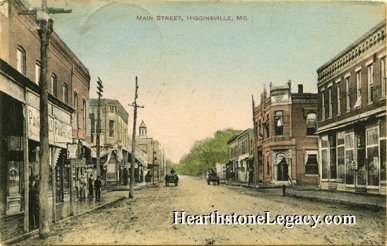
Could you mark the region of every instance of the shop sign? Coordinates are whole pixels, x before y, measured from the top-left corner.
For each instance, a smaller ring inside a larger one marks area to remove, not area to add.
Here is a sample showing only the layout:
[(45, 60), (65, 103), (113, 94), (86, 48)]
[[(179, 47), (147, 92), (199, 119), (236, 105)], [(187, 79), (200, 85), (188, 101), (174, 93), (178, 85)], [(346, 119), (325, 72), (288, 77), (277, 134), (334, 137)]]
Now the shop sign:
[[(50, 116), (48, 117), (49, 123), (49, 144), (60, 143), (72, 143), (72, 127), (54, 118)], [(39, 142), (40, 140), (40, 111), (28, 105), (27, 104), (28, 114), (28, 129), (27, 131), (29, 139)]]
[(76, 159), (78, 156), (78, 144), (67, 144), (67, 159)]

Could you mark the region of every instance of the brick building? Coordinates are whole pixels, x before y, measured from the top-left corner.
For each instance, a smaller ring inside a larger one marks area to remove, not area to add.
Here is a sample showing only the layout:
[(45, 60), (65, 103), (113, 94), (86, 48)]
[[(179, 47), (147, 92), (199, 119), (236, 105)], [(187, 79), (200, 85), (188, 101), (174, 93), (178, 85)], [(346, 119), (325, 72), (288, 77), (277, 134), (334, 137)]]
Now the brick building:
[[(232, 172), (231, 179), (236, 181), (253, 183), (254, 175), (253, 158), (254, 144), (254, 140), (253, 142), (254, 136), (253, 129), (248, 129), (227, 142), (228, 146), (229, 158), (229, 163), (232, 163)], [(228, 172), (231, 172), (231, 168), (229, 168)]]
[[(126, 183), (128, 178), (128, 171), (126, 170), (130, 161), (128, 154), (130, 152), (128, 142), (128, 121), (129, 115), (118, 100), (112, 99), (101, 98), (100, 103), (100, 124), (101, 128), (100, 139), (100, 154), (101, 160), (100, 162), (101, 178), (109, 184)], [(98, 103), (98, 99), (91, 98), (90, 101), (91, 114), (90, 112), (91, 130), (92, 134), (91, 141), (92, 148), (96, 151), (97, 149), (96, 143), (97, 123)], [(93, 158), (96, 158), (96, 152), (93, 153)]]
[[(39, 174), (40, 165), (39, 156), (40, 127), (39, 94), (40, 60), (40, 40), (38, 32), (39, 27), (34, 15), (18, 15), (22, 11), (28, 9), (19, 1), (4, 1), (0, 7), (0, 142), (0, 200), (1, 224), (8, 223), (7, 231), (0, 231), (3, 240), (31, 229), (29, 205), (30, 176)], [(88, 70), (54, 31), (50, 36), (49, 45), (48, 77), (49, 135), (50, 157), (50, 190), (53, 195), (52, 203), (63, 202), (65, 190), (69, 188), (72, 175), (69, 168), (70, 160), (67, 159), (67, 144), (75, 143), (79, 145), (79, 150), (78, 162), (84, 162), (90, 152), (88, 143), (90, 134), (88, 126), (88, 100), (90, 76)]]
[(291, 93), (291, 83), (290, 81), (284, 85), (275, 87), (270, 84), (270, 95), (268, 96), (265, 88), (260, 103), (257, 107), (253, 99), (254, 140), (255, 144), (254, 154), (255, 178), (257, 183), (271, 183), (280, 185), (285, 184), (317, 184), (319, 172), (318, 174), (317, 153), (318, 149), (316, 132), (317, 126), (317, 94), (313, 93), (304, 93), (302, 84), (298, 88), (298, 93)]
[(386, 105), (386, 23), (383, 21), (318, 69), (318, 81), (319, 103), (318, 114), (319, 126), (318, 130), (320, 163), (319, 168), (321, 173), (320, 180), (322, 189), (335, 189), (345, 191), (380, 193), (385, 194), (386, 176), (386, 123), (385, 119)]

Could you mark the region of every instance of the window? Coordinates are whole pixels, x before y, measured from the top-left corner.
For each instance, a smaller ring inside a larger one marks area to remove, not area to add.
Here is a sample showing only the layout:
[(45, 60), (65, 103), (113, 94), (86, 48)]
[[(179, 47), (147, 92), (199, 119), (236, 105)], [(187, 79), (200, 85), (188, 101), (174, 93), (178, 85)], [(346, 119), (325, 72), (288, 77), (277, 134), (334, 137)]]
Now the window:
[(115, 106), (109, 106), (110, 110), (110, 112), (113, 112), (114, 114), (115, 110)]
[(346, 111), (349, 112), (350, 112), (350, 77), (346, 77), (348, 78), (345, 78), (346, 90)]
[(318, 174), (318, 168), (317, 155), (318, 151), (316, 150), (306, 150), (305, 153), (305, 174), (313, 175)]
[(86, 132), (87, 123), (86, 120), (87, 120), (86, 115), (87, 117), (86, 110), (87, 110), (86, 107), (86, 101), (84, 98), (82, 103), (83, 119), (83, 131)]
[(327, 135), (323, 135), (321, 138), (321, 157), (322, 175), (322, 179), (327, 179), (328, 177), (328, 141), (328, 137)]
[(111, 120), (109, 122), (109, 137), (114, 137), (114, 122), (115, 121)]
[(346, 179), (346, 184), (354, 184), (354, 174), (353, 165), (354, 167), (356, 163), (354, 161), (354, 133), (350, 133), (345, 135), (345, 160), (346, 172), (346, 176), (345, 181)]
[(52, 93), (56, 98), (57, 96), (57, 78), (55, 74), (52, 74), (51, 79), (52, 89)]
[(335, 134), (332, 134), (328, 135), (329, 140), (330, 158), (330, 168), (329, 166), (330, 173), (329, 177), (332, 179), (336, 179), (337, 177), (336, 159), (336, 136)]
[(269, 158), (268, 157), (266, 158), (267, 162), (267, 175), (271, 174), (270, 173), (270, 169)]
[(324, 95), (325, 91), (322, 91), (321, 94), (321, 100), (322, 110), (321, 121), (324, 121), (325, 119), (325, 93)]
[(369, 104), (373, 103), (374, 99), (374, 91), (373, 93), (374, 88), (373, 79), (373, 64), (367, 66), (367, 72), (368, 90), (368, 102)]
[(266, 126), (266, 137), (269, 138), (270, 136), (269, 127), (270, 123), (269, 118), (269, 114), (267, 115)]
[(378, 127), (373, 127), (375, 128), (367, 129), (366, 132), (366, 156), (367, 160), (366, 161), (368, 165), (368, 185), (373, 186), (379, 186), (379, 149), (378, 144), (379, 146), (378, 131)]
[(338, 178), (342, 180), (345, 180), (345, 167), (344, 148), (344, 142), (345, 132), (343, 131), (337, 133), (337, 155), (338, 173)]
[(306, 123), (307, 131), (307, 135), (314, 135), (317, 129), (317, 114), (315, 113), (309, 113), (307, 114)]
[(275, 111), (275, 135), (278, 136), (282, 136), (283, 134), (283, 124), (284, 126), (283, 117), (283, 111)]
[(67, 104), (68, 104), (68, 88), (67, 84), (63, 84), (63, 102)]
[(385, 58), (387, 57), (384, 57), (380, 59), (380, 66), (381, 72), (380, 70), (381, 78), (381, 98), (384, 99), (386, 98), (386, 67)]
[(328, 103), (329, 111), (329, 119), (331, 119), (333, 115), (333, 86), (332, 86), (328, 88), (328, 99), (329, 105)]
[(79, 125), (78, 118), (79, 120), (78, 115), (78, 95), (75, 91), (74, 93), (74, 110), (75, 108), (74, 117), (74, 127), (77, 131), (78, 129), (78, 123)]
[(341, 114), (341, 90), (340, 86), (341, 88), (341, 84), (339, 81), (336, 85), (337, 89), (337, 115), (340, 116)]
[(17, 63), (16, 65), (17, 69), (21, 74), (26, 75), (26, 55), (25, 50), (21, 47), (19, 46), (17, 49)]
[(94, 141), (94, 137), (93, 137), (96, 132), (95, 129), (96, 128), (95, 123), (94, 113), (90, 113), (91, 130), (91, 143), (95, 142)]
[(36, 84), (39, 84), (40, 80), (41, 65), (39, 61), (37, 61), (35, 65), (35, 80)]
[(357, 109), (355, 108), (360, 108), (361, 106), (361, 72), (360, 70), (356, 72), (356, 84), (357, 88), (356, 93), (356, 98), (357, 98), (354, 108)]

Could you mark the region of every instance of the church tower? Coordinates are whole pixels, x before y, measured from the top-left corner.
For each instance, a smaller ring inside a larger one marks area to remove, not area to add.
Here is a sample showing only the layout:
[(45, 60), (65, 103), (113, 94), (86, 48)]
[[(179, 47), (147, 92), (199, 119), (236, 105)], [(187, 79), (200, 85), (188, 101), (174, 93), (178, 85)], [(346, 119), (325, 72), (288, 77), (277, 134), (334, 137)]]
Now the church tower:
[(142, 121), (139, 127), (139, 138), (147, 138), (147, 127), (144, 122), (145, 121)]

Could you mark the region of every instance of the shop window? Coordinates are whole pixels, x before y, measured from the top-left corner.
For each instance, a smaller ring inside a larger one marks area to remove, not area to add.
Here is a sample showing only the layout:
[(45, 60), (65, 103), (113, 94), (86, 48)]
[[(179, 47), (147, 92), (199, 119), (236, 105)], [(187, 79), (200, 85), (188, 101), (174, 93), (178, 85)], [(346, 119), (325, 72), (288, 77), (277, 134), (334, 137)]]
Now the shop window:
[(345, 78), (346, 92), (346, 111), (349, 112), (350, 112), (350, 76), (349, 76)]
[(337, 135), (337, 158), (338, 174), (338, 178), (342, 180), (346, 179), (345, 178), (345, 166), (344, 147), (344, 140), (345, 136), (344, 132), (338, 132)]
[(54, 74), (52, 74), (51, 77), (52, 90), (52, 94), (56, 97), (57, 97), (57, 76)]
[(283, 129), (284, 125), (283, 118), (283, 111), (275, 111), (275, 135), (278, 136), (282, 136), (283, 134)]
[(384, 55), (384, 57), (380, 59), (380, 63), (381, 85), (381, 98), (384, 99), (386, 98), (386, 67), (385, 58), (386, 58)]
[(327, 135), (323, 135), (321, 138), (321, 157), (322, 175), (322, 179), (327, 179), (328, 177), (328, 137)]
[(309, 113), (307, 114), (306, 123), (307, 131), (307, 135), (314, 135), (317, 129), (317, 114), (315, 113)]
[(329, 139), (330, 158), (330, 164), (329, 162), (330, 167), (329, 168), (330, 172), (330, 176), (328, 176), (332, 179), (336, 179), (337, 177), (336, 159), (336, 135), (331, 134), (333, 135), (328, 135)]
[(373, 75), (374, 77), (373, 70), (373, 64), (367, 66), (367, 72), (368, 90), (368, 104), (369, 104), (373, 103), (374, 99), (374, 86)]
[(19, 72), (24, 75), (26, 75), (26, 54), (24, 49), (20, 46), (17, 49), (17, 62), (16, 67)]
[(365, 131), (364, 127), (358, 127), (355, 129), (355, 133), (356, 141), (355, 140), (356, 147), (356, 151), (357, 159), (356, 157), (357, 171), (357, 177), (356, 184), (359, 185), (366, 185), (367, 179), (367, 168), (365, 156), (366, 155), (365, 150), (365, 145), (364, 141), (365, 135)]
[(315, 150), (306, 150), (305, 153), (305, 174), (313, 175), (318, 174), (318, 169), (317, 152), (319, 151)]
[(340, 116), (341, 114), (341, 82), (339, 82), (336, 84), (337, 90), (337, 115)]
[(114, 122), (115, 121), (111, 120), (109, 122), (109, 137), (114, 137)]
[(379, 148), (378, 143), (379, 145), (378, 134), (378, 129), (379, 128), (376, 127), (369, 129), (366, 130), (366, 152), (368, 168), (368, 185), (373, 186), (378, 186), (379, 184)]
[(380, 142), (380, 166), (381, 164), (380, 171), (380, 180), (385, 181), (386, 179), (386, 139), (381, 139)]
[(345, 135), (345, 156), (346, 176), (346, 184), (354, 184), (354, 172), (353, 167), (357, 166), (356, 165), (356, 163), (354, 161), (354, 133), (350, 133)]

